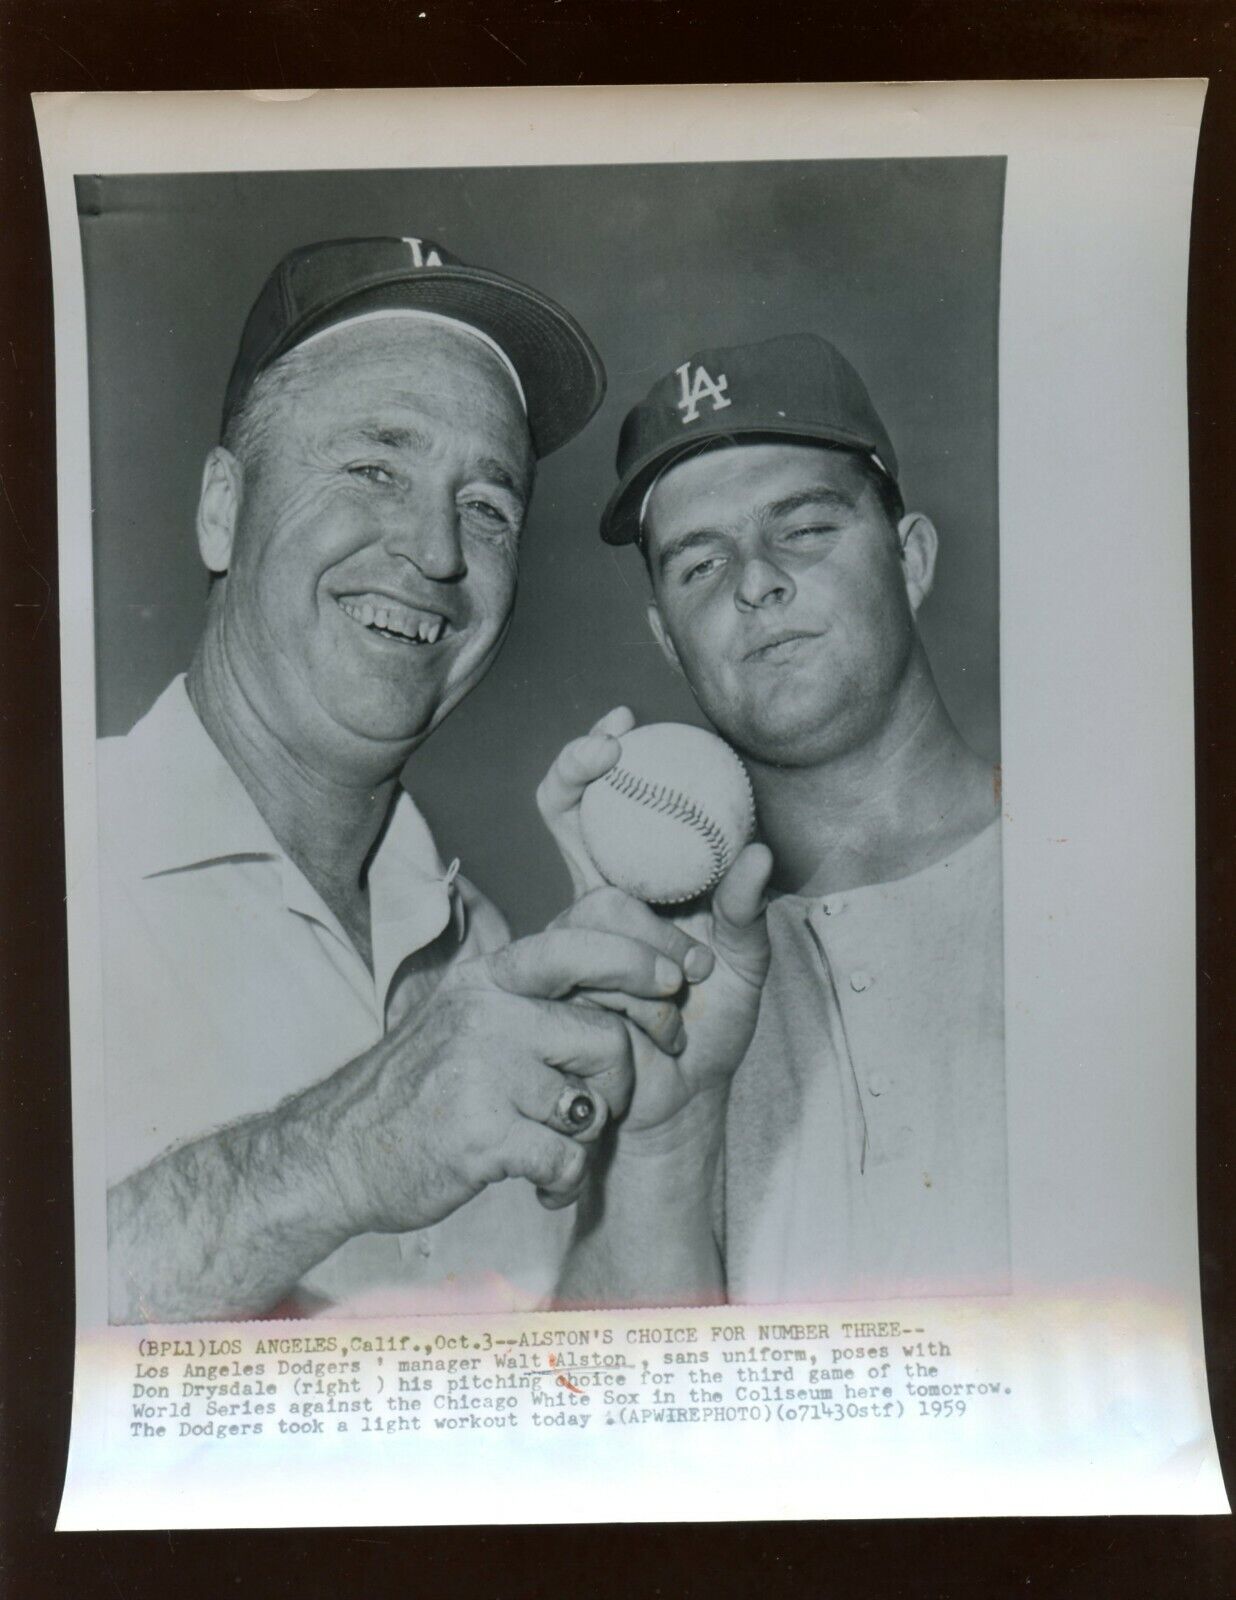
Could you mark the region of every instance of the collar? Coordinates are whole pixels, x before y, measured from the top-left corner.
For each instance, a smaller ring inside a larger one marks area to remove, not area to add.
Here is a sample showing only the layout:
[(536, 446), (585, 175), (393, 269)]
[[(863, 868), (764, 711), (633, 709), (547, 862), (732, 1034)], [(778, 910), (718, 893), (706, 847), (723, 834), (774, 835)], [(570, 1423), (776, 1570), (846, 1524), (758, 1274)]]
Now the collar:
[(955, 847), (950, 853), (900, 877), (858, 885), (839, 891), (812, 887), (775, 894), (769, 899), (769, 909), (783, 905), (792, 910), (796, 907), (818, 907), (827, 901), (856, 901), (866, 897), (878, 898), (893, 893), (911, 892), (924, 885), (931, 886), (954, 867), (985, 868), (984, 855), (999, 854), (1002, 836), (1001, 816), (997, 815), (975, 833)]
[[(348, 942), (333, 913), (281, 846), (241, 782), (203, 726), (189, 698), (184, 676), (176, 677), (123, 742), (129, 780), (124, 786), (128, 803), (140, 807), (140, 818), (119, 819), (115, 834), (128, 841), (130, 868), (144, 878), (241, 859), (268, 859), (279, 863), (285, 902), (289, 910), (314, 919)], [(437, 936), (450, 921), (458, 862), (445, 870), (427, 824), (408, 793), (401, 789), (370, 867), (369, 884), (376, 967), (388, 967)], [(464, 936), (461, 915), (456, 930)]]
[(124, 830), (132, 868), (144, 878), (236, 857), (280, 858), (284, 852), (240, 781), (206, 731), (192, 706), (183, 673), (172, 681), (124, 741), (124, 757), (128, 770), (127, 797), (142, 807), (140, 828), (130, 823)]

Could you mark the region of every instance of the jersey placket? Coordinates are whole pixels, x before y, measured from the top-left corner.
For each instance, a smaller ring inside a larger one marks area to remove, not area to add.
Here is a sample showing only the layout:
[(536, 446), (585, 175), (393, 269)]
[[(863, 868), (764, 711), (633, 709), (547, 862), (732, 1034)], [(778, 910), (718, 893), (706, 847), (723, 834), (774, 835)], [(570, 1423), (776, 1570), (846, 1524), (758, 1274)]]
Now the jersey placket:
[(808, 913), (807, 922), (836, 1011), (841, 1020), (849, 1080), (862, 1132), (861, 1173), (884, 1163), (891, 1156), (891, 1127), (895, 1119), (896, 1088), (887, 1065), (863, 1046), (872, 1033), (866, 1012), (879, 1003), (879, 959), (876, 951), (863, 948), (861, 921), (856, 921), (850, 900), (845, 894), (826, 897)]

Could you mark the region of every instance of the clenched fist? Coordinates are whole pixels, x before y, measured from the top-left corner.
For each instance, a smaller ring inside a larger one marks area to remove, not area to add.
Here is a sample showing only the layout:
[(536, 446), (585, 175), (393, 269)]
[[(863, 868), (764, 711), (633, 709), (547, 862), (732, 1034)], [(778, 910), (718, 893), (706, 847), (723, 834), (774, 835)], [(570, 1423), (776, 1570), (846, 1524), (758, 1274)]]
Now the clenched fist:
[[(514, 1176), (529, 1179), (550, 1203), (570, 1203), (584, 1178), (588, 1149), (609, 1118), (627, 1112), (633, 1090), (633, 1039), (645, 1036), (623, 1019), (625, 1011), (653, 1029), (676, 1027), (675, 998), (688, 982), (682, 964), (667, 954), (660, 929), (629, 932), (564, 924), (453, 968), (434, 995), (372, 1049), (314, 1090), (323, 1100), (313, 1111), (330, 1119), (330, 1136), (323, 1141), (333, 1185), (342, 1202), (347, 1234), (420, 1229), (448, 1215), (490, 1183)], [(570, 1134), (562, 1115), (575, 1087), (587, 1091), (597, 1111), (581, 1134)], [(596, 996), (602, 1003), (586, 1006), (565, 1003), (577, 995)]]

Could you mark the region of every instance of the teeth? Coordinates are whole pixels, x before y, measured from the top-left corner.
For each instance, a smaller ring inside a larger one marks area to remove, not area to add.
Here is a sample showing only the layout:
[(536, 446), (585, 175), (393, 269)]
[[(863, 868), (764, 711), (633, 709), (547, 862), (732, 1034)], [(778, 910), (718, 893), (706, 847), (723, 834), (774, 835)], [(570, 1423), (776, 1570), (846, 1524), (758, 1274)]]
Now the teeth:
[(365, 627), (379, 629), (412, 642), (434, 644), (439, 640), (445, 629), (445, 619), (438, 617), (414, 617), (407, 615), (399, 608), (363, 600), (341, 599), (337, 602), (346, 614)]

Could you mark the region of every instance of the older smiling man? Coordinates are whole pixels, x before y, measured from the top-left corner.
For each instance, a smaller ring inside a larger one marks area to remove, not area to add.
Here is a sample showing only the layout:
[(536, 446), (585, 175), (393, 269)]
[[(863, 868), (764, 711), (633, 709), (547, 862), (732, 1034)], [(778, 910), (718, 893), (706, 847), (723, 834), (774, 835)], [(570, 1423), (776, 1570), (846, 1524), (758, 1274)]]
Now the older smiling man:
[[(566, 441), (588, 420), (604, 392), (601, 365), (585, 335), (557, 305), (517, 282), (461, 264), (427, 240), (335, 240), (297, 250), (277, 267), (250, 313), (226, 396), (222, 442), (206, 459), (197, 520), (200, 553), (213, 578), (203, 635), (186, 678), (177, 678), (130, 734), (99, 747), (111, 1308), (113, 1321), (181, 1320), (297, 1312), (343, 1301), (354, 1309), (521, 1305), (548, 1286), (554, 1252), (532, 1189), (552, 1208), (579, 1192), (589, 1142), (630, 1100), (632, 1030), (653, 1049), (683, 1050), (678, 991), (712, 972), (713, 953), (620, 895), (591, 896), (546, 933), (511, 944), (495, 908), (441, 858), (398, 776), (407, 758), (492, 666), (509, 624), (535, 459)], [(495, 1201), (490, 1186), (512, 1177), (529, 1180)]]

